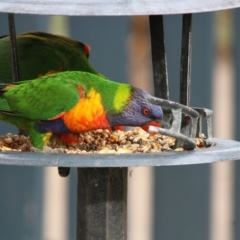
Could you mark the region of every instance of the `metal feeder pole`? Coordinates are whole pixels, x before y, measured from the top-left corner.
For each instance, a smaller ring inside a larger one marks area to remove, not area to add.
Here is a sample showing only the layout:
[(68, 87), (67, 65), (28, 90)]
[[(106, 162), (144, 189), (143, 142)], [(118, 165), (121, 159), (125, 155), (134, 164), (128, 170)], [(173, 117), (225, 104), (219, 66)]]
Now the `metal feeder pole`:
[(12, 72), (13, 82), (17, 82), (19, 78), (19, 69), (17, 53), (16, 35), (15, 29), (14, 14), (10, 13), (8, 15), (8, 21), (10, 37), (11, 46), (11, 50), (12, 66)]
[(128, 167), (122, 168), (78, 168), (77, 205), (77, 240), (103, 239), (110, 240), (127, 240), (127, 175)]

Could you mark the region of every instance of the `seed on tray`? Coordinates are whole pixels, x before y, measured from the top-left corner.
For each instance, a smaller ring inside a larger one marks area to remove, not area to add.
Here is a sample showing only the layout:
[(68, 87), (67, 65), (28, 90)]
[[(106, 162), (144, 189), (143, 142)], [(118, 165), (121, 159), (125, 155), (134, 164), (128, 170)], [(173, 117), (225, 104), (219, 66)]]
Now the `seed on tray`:
[(4, 138), (3, 141), (7, 144), (11, 144), (13, 142), (12, 138), (8, 137)]
[[(61, 153), (72, 154), (83, 154), (94, 153), (98, 154), (111, 153), (119, 154), (124, 153), (154, 153), (168, 151), (184, 151), (185, 149), (181, 147), (175, 148), (176, 139), (166, 136), (159, 134), (154, 134), (146, 132), (140, 128), (133, 128), (135, 129), (124, 132), (119, 130), (112, 132), (108, 130), (97, 130), (80, 134), (79, 135), (79, 144), (74, 147), (70, 147), (64, 146), (59, 142), (57, 142), (55, 138), (51, 141), (50, 145), (43, 150), (43, 152)], [(15, 135), (11, 133), (8, 133), (3, 136), (0, 136), (0, 149), (4, 151), (14, 150), (15, 151), (33, 151), (32, 146), (28, 137), (21, 135)], [(203, 134), (202, 137), (195, 139), (196, 145), (196, 149), (209, 147), (205, 141), (205, 137)]]

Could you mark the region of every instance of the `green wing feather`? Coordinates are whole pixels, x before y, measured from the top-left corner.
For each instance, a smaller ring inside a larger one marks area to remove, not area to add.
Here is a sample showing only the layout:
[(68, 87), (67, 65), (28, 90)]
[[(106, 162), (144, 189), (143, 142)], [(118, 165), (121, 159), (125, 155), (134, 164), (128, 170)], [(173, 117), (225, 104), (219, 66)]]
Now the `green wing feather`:
[[(99, 74), (91, 65), (89, 62), (85, 52), (85, 45), (78, 41), (65, 37), (42, 32), (26, 32), (28, 33), (21, 34), (17, 36), (17, 45), (20, 75), (20, 80), (27, 80), (34, 79), (46, 74), (50, 71), (72, 71), (76, 70), (88, 72), (95, 74)], [(0, 82), (12, 82), (11, 54), (10, 47), (10, 40), (9, 36), (3, 36), (0, 40)]]
[(4, 93), (4, 99), (1, 99), (0, 104), (0, 110), (2, 111), (11, 113), (19, 116), (28, 118), (34, 120), (48, 120), (55, 117), (60, 114), (69, 110), (75, 106), (80, 99), (80, 94), (77, 88), (78, 84), (70, 78), (63, 78), (57, 74), (52, 75), (38, 79), (22, 83), (11, 88)]

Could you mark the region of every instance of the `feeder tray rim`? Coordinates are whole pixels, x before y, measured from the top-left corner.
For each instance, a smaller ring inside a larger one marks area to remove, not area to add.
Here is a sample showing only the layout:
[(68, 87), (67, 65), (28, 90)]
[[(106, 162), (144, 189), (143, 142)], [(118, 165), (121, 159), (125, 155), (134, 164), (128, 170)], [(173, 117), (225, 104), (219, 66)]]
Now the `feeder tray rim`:
[(144, 15), (178, 14), (190, 13), (194, 13), (216, 11), (240, 7), (240, 0), (207, 0), (203, 1), (181, 0), (174, 0), (170, 1), (164, 0), (134, 0), (130, 1), (124, 0), (118, 0), (113, 3), (111, 0), (104, 1), (100, 0), (73, 0), (64, 2), (59, 0), (42, 0), (38, 1), (32, 0), (5, 0), (0, 2), (0, 12), (30, 14), (53, 15), (90, 16), (111, 16)]
[(149, 166), (173, 166), (182, 165), (203, 164), (224, 161), (240, 160), (240, 142), (224, 139), (212, 138), (211, 141), (216, 145), (209, 148), (178, 152), (174, 151), (170, 152), (156, 153), (111, 154), (68, 154), (60, 153), (54, 154), (26, 152), (5, 151), (0, 153), (0, 164), (6, 165), (29, 166), (50, 166), (73, 167), (116, 167)]

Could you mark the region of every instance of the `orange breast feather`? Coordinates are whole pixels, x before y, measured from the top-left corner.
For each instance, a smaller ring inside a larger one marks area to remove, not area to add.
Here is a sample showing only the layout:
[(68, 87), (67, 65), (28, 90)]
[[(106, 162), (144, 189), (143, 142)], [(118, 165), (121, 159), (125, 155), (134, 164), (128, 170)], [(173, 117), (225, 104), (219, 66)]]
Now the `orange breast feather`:
[(68, 128), (71, 132), (79, 133), (92, 130), (104, 128), (108, 128), (110, 127), (108, 122), (106, 116), (105, 110), (101, 103), (101, 95), (93, 89), (91, 89), (87, 95), (81, 94), (81, 98), (79, 102), (70, 110), (63, 115), (61, 117)]

